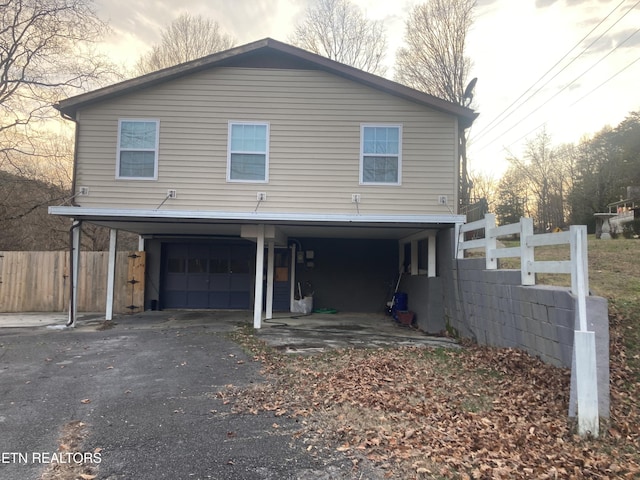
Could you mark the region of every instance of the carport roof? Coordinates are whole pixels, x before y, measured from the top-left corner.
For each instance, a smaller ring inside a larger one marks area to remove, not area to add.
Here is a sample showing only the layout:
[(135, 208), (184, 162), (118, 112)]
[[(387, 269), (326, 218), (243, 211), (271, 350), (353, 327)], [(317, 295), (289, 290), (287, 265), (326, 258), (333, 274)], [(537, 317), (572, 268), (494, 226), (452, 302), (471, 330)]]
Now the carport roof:
[(235, 212), (117, 209), (59, 206), (49, 208), (49, 213), (87, 221), (95, 224), (148, 236), (207, 236), (216, 235), (239, 236), (242, 225), (255, 224), (276, 225), (286, 235), (292, 237), (358, 238), (375, 238), (402, 239), (425, 230), (450, 227), (457, 223), (464, 223), (466, 217), (462, 215), (368, 215), (346, 214), (308, 214), (261, 212)]

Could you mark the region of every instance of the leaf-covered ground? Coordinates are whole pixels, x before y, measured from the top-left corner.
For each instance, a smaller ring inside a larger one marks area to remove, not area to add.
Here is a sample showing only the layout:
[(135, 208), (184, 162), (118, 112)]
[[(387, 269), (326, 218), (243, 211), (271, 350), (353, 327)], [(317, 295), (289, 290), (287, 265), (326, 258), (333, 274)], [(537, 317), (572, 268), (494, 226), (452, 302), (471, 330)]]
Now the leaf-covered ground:
[(640, 425), (638, 376), (627, 360), (626, 331), (634, 326), (614, 309), (611, 316), (612, 412), (610, 422), (603, 423), (600, 439), (583, 439), (575, 435), (575, 426), (568, 420), (569, 372), (543, 363), (537, 359), (516, 350), (468, 346), (460, 350), (412, 348), (343, 350), (305, 357), (287, 357), (268, 349), (247, 331), (236, 338), (254, 352), (256, 361), (262, 361), (268, 381), (249, 390), (220, 392), (241, 412), (271, 411), (276, 416), (286, 415), (300, 418), (303, 428), (298, 435), (317, 445), (308, 448), (334, 448), (353, 459), (356, 479), (359, 459), (366, 458), (385, 470), (387, 478), (472, 478), (477, 479), (640, 478)]

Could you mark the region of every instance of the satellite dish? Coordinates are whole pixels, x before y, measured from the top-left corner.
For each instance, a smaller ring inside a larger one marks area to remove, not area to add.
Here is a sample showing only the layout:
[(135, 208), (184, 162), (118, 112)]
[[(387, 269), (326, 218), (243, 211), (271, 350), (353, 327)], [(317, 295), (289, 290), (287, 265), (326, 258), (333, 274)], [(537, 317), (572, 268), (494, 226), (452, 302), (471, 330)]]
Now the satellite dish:
[[(473, 91), (477, 82), (477, 77), (471, 80), (465, 89), (463, 96), (463, 103), (467, 106), (470, 104), (473, 98)], [(468, 103), (464, 101), (468, 99)]]

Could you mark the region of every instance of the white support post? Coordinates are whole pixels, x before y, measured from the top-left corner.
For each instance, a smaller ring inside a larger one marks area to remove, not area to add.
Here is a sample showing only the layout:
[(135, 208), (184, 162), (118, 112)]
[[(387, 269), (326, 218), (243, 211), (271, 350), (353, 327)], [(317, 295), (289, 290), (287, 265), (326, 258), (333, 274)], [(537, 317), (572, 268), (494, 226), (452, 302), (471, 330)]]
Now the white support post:
[(491, 232), (496, 226), (496, 218), (495, 214), (487, 213), (485, 216), (485, 248), (486, 270), (497, 270), (497, 258), (494, 257), (489, 253), (494, 251), (497, 247), (497, 238), (493, 236)]
[(290, 312), (293, 312), (294, 308), (295, 296), (296, 270), (296, 245), (294, 242), (291, 246), (291, 270), (290, 279), (291, 277), (290, 286)]
[(269, 240), (268, 243), (267, 270), (267, 280), (266, 303), (266, 319), (273, 319), (273, 304), (274, 282), (274, 254), (275, 244), (273, 240)]
[(143, 236), (139, 234), (138, 239), (138, 251), (144, 251), (145, 247), (145, 240)]
[(437, 244), (436, 240), (437, 238), (435, 233), (430, 233), (428, 237), (428, 277), (436, 277), (436, 259), (437, 257), (436, 252)]
[(262, 315), (263, 285), (264, 258), (265, 236), (265, 232), (264, 225), (260, 225), (257, 227), (256, 256), (255, 290), (254, 307), (254, 329), (261, 329)]
[(112, 320), (113, 314), (114, 289), (115, 285), (116, 256), (117, 248), (117, 229), (110, 229), (109, 251), (108, 256), (107, 288), (106, 295), (106, 305), (105, 320)]
[(81, 233), (81, 223), (78, 223), (76, 227), (72, 231), (72, 262), (73, 266), (72, 279), (72, 283), (70, 287), (72, 290), (72, 296), (71, 305), (69, 311), (69, 319), (68, 326), (75, 326), (75, 321), (77, 316), (78, 298), (78, 284), (80, 261)]
[[(582, 283), (585, 296), (589, 295), (588, 262), (588, 256), (587, 237), (586, 226), (570, 226), (570, 242), (572, 274), (571, 277), (571, 287), (573, 295), (578, 295), (579, 288), (578, 281), (580, 276)], [(579, 275), (577, 270), (579, 261), (582, 265), (582, 275)]]
[(587, 273), (585, 266), (587, 256), (586, 245), (586, 226), (570, 226), (571, 238), (572, 290), (576, 298), (576, 304), (579, 330), (574, 331), (574, 361), (578, 410), (578, 433), (582, 436), (591, 435), (598, 438), (599, 432), (599, 411), (595, 332), (588, 330), (588, 324), (586, 308), (587, 284)]
[(576, 372), (575, 373), (577, 396), (578, 430), (578, 434), (583, 437), (589, 435), (595, 437), (599, 437), (599, 417), (598, 394), (597, 372), (595, 338), (595, 332), (587, 331), (575, 331), (574, 336), (574, 355)]
[(521, 260), (521, 281), (522, 285), (535, 285), (535, 274), (532, 270), (535, 257), (534, 247), (527, 245), (528, 240), (534, 235), (533, 225), (533, 221), (531, 218), (521, 217), (520, 222), (520, 238)]
[(464, 259), (464, 251), (461, 247), (461, 243), (465, 240), (461, 236), (461, 227), (464, 225), (461, 223), (456, 223), (454, 231), (454, 258), (460, 259)]
[(570, 226), (571, 237), (572, 281), (572, 292), (577, 298), (577, 306), (579, 322), (579, 327), (581, 331), (588, 331), (586, 309), (586, 297), (589, 293), (586, 289), (586, 277), (584, 267), (583, 257), (586, 257), (585, 245), (586, 241), (586, 226)]

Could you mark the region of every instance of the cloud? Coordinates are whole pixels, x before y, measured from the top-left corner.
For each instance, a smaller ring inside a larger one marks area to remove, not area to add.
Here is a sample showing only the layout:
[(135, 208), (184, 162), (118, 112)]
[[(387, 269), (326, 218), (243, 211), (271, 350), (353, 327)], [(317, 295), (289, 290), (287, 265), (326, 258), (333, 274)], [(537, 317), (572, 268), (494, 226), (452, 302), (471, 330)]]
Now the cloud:
[[(623, 49), (636, 48), (640, 47), (640, 34), (634, 33), (638, 30), (635, 28), (627, 28), (627, 29), (606, 35), (597, 41), (594, 45), (589, 48), (589, 53), (598, 53), (608, 51), (620, 45), (619, 49)], [(593, 39), (587, 39), (584, 43), (585, 48)]]
[(535, 4), (537, 8), (544, 8), (549, 6), (557, 2), (557, 0), (536, 0), (536, 2)]
[[(536, 0), (535, 4), (537, 8), (545, 8), (550, 6), (558, 2), (560, 0)], [(582, 4), (591, 2), (593, 0), (565, 0), (566, 6), (570, 7)], [(609, 0), (600, 0), (600, 2), (606, 2)]]
[(135, 2), (128, 0), (98, 0), (97, 5), (97, 13), (103, 20), (107, 21), (114, 31), (116, 37), (122, 34), (134, 34), (142, 43), (151, 44), (157, 42), (159, 38), (159, 32), (163, 26), (169, 23), (178, 14), (173, 14), (174, 7), (167, 3), (161, 1), (147, 0), (139, 0)]
[(95, 0), (96, 14), (111, 26), (111, 34), (102, 40), (102, 50), (125, 69), (133, 66), (143, 54), (160, 41), (162, 30), (181, 14), (186, 13), (203, 16), (218, 22), (222, 31), (232, 36), (238, 46), (267, 37), (271, 37), (286, 42), (306, 6), (311, 0), (212, 0), (182, 0), (178, 3), (174, 0)]
[(160, 37), (160, 31), (182, 13), (189, 13), (193, 15), (201, 15), (217, 21), (225, 32), (233, 36), (240, 45), (269, 36), (275, 36), (285, 40), (307, 2), (303, 0), (236, 0), (232, 2), (227, 0), (184, 0), (178, 3), (173, 0), (111, 0), (97, 0), (96, 4), (98, 15), (109, 23), (117, 36), (124, 34), (134, 35), (142, 43), (150, 45), (157, 43)]

